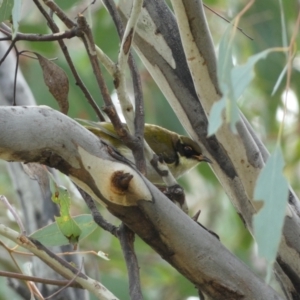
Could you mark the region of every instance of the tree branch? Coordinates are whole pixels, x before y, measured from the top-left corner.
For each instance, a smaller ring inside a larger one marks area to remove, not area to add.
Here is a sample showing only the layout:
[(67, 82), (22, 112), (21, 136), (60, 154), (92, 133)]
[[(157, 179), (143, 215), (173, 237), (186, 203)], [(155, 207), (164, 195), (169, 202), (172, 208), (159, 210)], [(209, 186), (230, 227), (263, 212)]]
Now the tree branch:
[(95, 281), (82, 273), (77, 274), (78, 270), (68, 263), (59, 257), (55, 255), (42, 245), (38, 242), (28, 238), (14, 231), (0, 223), (0, 234), (11, 240), (17, 244), (27, 249), (33, 253), (63, 276), (71, 280), (76, 274), (78, 275), (75, 280), (77, 282), (84, 288), (88, 290), (94, 294), (98, 299), (107, 299), (115, 300), (116, 298), (113, 294), (108, 291), (101, 283)]
[(118, 235), (127, 266), (129, 282), (129, 291), (131, 300), (142, 300), (143, 298), (140, 281), (138, 261), (134, 249), (134, 233), (127, 226), (122, 223), (118, 230)]
[[(211, 166), (246, 226), (252, 233), (252, 218), (258, 208), (257, 204), (253, 200), (253, 191), (259, 171), (268, 154), (259, 152), (263, 147), (261, 143), (257, 143), (258, 139), (245, 121), (237, 123), (238, 135), (233, 134), (225, 124), (218, 132), (217, 136), (207, 137), (207, 129), (208, 123), (207, 116), (214, 101), (218, 101), (220, 94), (216, 74), (216, 61), (213, 46), (202, 9), (202, 4), (198, 1), (173, 1), (177, 5), (182, 4), (184, 9), (177, 9), (180, 13), (179, 24), (175, 20), (174, 16), (164, 2), (150, 0), (145, 3), (145, 11), (142, 15), (143, 20), (150, 26), (138, 26), (134, 39), (135, 48), (151, 74), (173, 108), (187, 132), (197, 141), (202, 148), (205, 155), (214, 161)], [(295, 199), (294, 194), (291, 190), (289, 202), (293, 205), (287, 209), (290, 213), (286, 216), (283, 232), (283, 237), (279, 249), (278, 258), (285, 271), (280, 273), (290, 278), (290, 286), (293, 286), (293, 290), (289, 291), (290, 295), (299, 293), (300, 271), (300, 261), (294, 259), (295, 252), (300, 256), (300, 245), (297, 241), (300, 234), (300, 220), (297, 214), (299, 205)], [(126, 22), (130, 1), (120, 1), (119, 10), (122, 20)], [(191, 50), (195, 51), (195, 59), (191, 60)], [(180, 29), (183, 41), (181, 42), (178, 24)], [(289, 265), (290, 271), (283, 267)], [(183, 42), (184, 48), (180, 47)], [(181, 59), (185, 56), (186, 60)]]
[[(123, 159), (115, 154), (112, 149), (103, 143), (94, 135), (77, 123), (60, 113), (46, 107), (0, 107), (0, 158), (11, 161), (39, 162), (56, 168), (66, 174), (78, 185), (87, 192), (96, 200), (103, 203), (111, 213), (120, 219), (173, 266), (200, 289), (211, 297), (221, 299), (235, 299), (246, 298), (259, 299), (280, 298), (275, 292), (223, 247), (221, 243), (178, 208), (145, 178), (136, 171), (133, 165), (127, 165)], [(118, 174), (129, 174), (133, 176), (126, 186), (120, 186), (117, 180)]]

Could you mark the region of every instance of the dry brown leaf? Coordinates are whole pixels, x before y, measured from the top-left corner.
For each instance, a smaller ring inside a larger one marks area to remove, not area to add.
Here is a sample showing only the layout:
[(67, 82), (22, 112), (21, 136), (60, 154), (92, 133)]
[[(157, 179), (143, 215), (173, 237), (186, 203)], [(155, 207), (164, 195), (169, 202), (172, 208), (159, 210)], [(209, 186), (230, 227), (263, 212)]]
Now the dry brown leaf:
[(38, 59), (43, 71), (44, 80), (49, 89), (50, 92), (54, 97), (57, 101), (59, 106), (62, 113), (67, 114), (69, 107), (68, 99), (69, 85), (69, 81), (67, 76), (63, 69), (62, 69), (51, 61), (37, 53), (35, 53)]

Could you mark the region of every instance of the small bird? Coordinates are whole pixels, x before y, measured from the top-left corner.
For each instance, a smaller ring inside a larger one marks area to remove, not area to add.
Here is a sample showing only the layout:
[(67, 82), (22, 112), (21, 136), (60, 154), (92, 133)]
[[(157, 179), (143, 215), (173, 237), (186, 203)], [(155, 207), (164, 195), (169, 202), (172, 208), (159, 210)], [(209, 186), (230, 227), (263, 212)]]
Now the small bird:
[[(173, 175), (176, 179), (180, 177), (189, 170), (196, 166), (199, 162), (204, 162), (213, 163), (210, 159), (203, 155), (201, 149), (198, 144), (188, 137), (183, 136), (159, 126), (151, 124), (145, 124), (144, 133), (144, 137), (151, 148), (159, 158), (165, 162)], [(117, 135), (115, 131), (112, 123), (106, 122), (99, 122), (101, 123), (83, 120), (79, 120), (88, 124), (85, 127), (90, 131), (110, 145), (117, 149), (122, 155), (132, 162), (134, 162), (134, 158), (130, 149), (124, 145)], [(153, 184), (162, 184), (163, 182), (162, 178), (152, 166), (147, 162), (147, 177)]]

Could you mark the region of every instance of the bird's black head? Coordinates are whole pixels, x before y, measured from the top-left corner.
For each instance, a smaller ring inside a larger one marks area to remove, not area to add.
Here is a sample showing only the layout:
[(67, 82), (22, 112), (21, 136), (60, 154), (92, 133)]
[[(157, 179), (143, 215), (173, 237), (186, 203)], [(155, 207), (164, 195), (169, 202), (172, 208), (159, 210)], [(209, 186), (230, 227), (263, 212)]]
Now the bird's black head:
[(212, 161), (208, 158), (202, 154), (202, 150), (198, 144), (188, 137), (182, 136), (181, 135), (176, 144), (176, 150), (179, 155), (179, 156), (184, 157), (188, 159), (192, 159), (197, 161), (200, 162), (204, 161), (205, 162), (212, 163)]

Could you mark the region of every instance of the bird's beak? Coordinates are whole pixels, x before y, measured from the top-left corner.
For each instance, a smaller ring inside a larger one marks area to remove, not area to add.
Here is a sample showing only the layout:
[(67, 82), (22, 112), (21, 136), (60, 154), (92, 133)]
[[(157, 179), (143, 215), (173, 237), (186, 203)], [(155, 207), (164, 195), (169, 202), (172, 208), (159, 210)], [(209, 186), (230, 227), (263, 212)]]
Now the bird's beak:
[(213, 164), (211, 163), (213, 163), (210, 159), (205, 156), (201, 154), (202, 155), (195, 155), (194, 157), (200, 162), (204, 161), (205, 162)]

